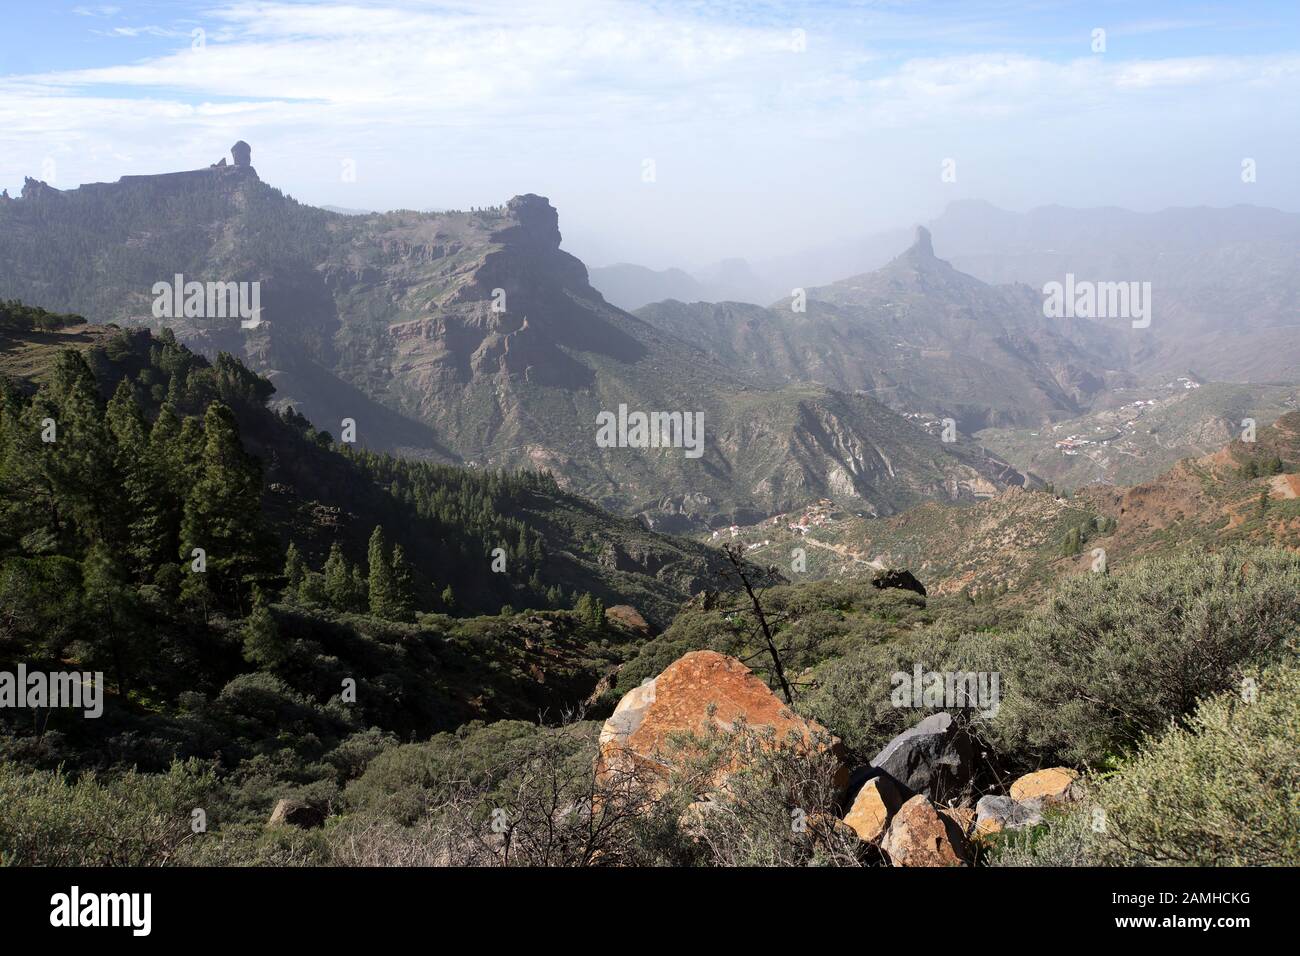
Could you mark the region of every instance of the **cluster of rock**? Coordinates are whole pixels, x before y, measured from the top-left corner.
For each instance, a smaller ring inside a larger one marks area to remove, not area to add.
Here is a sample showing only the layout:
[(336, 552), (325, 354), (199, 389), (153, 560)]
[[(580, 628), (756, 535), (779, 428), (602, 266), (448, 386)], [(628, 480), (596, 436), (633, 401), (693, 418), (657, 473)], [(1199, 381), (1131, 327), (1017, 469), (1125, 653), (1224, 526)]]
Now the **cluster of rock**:
[[(1036, 825), (1045, 807), (1075, 799), (1077, 772), (1064, 767), (1041, 770), (1016, 779), (1006, 794), (989, 793), (974, 801), (975, 758), (969, 737), (948, 712), (930, 715), (886, 744), (867, 766), (850, 772), (846, 748), (821, 726), (792, 712), (740, 660), (707, 650), (687, 653), (655, 678), (626, 693), (602, 728), (596, 774), (605, 783), (635, 775), (657, 795), (666, 791), (672, 769), (669, 742), (683, 734), (702, 732), (711, 720), (719, 729), (730, 730), (741, 718), (749, 729), (771, 729), (774, 742), (827, 749), (836, 759), (839, 772), (835, 782), (843, 796), (843, 823), (863, 843), (877, 848), (896, 866), (956, 866), (973, 862), (975, 845), (996, 833)], [(704, 816), (712, 800), (705, 799), (692, 806), (683, 819), (685, 825)], [(706, 784), (721, 792), (730, 767)]]
[[(829, 758), (842, 812), (838, 817), (816, 821), (821, 829), (833, 829), (864, 849), (871, 846), (896, 867), (965, 866), (973, 862), (978, 844), (999, 833), (1037, 825), (1045, 808), (1079, 799), (1076, 771), (1061, 767), (1039, 770), (1016, 779), (1005, 793), (986, 793), (975, 799), (976, 766), (973, 745), (958, 721), (946, 712), (931, 714), (887, 743), (866, 766), (851, 771), (848, 750), (821, 725), (794, 712), (739, 660), (710, 650), (685, 654), (658, 675), (625, 694), (601, 730), (595, 769), (597, 781), (608, 794), (634, 780), (637, 792), (656, 801), (670, 789), (676, 762), (683, 761), (682, 738), (716, 729), (729, 732), (742, 723), (773, 746), (803, 748)], [(684, 812), (678, 824), (688, 831), (698, 826), (727, 799), (728, 778), (742, 767), (733, 761), (711, 769), (703, 779), (694, 779), (700, 798)], [(267, 826), (318, 827), (324, 823), (325, 809), (297, 798), (279, 800)], [(631, 626), (638, 623), (620, 608), (615, 616)]]

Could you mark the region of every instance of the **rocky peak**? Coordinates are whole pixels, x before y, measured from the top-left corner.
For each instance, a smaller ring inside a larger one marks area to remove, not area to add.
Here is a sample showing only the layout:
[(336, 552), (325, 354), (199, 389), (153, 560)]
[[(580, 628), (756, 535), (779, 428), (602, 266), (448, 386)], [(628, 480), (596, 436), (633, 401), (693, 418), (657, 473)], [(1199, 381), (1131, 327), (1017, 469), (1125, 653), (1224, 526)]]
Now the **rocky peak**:
[(546, 197), (530, 193), (513, 197), (506, 205), (510, 216), (518, 225), (509, 227), (501, 231), (494, 239), (499, 237), (513, 239), (524, 237), (540, 245), (558, 248), (561, 241), (561, 234), (558, 228), (558, 213)]
[[(910, 283), (922, 278), (926, 281), (957, 281), (963, 286), (968, 285), (964, 277), (945, 260), (938, 258), (935, 254), (929, 228), (917, 225), (913, 244), (900, 254), (879, 272), (897, 280), (902, 279)], [(979, 280), (970, 280), (977, 284)]]
[(935, 258), (930, 231), (926, 227), (918, 225), (916, 228), (914, 241), (909, 251), (917, 258), (931, 259)]

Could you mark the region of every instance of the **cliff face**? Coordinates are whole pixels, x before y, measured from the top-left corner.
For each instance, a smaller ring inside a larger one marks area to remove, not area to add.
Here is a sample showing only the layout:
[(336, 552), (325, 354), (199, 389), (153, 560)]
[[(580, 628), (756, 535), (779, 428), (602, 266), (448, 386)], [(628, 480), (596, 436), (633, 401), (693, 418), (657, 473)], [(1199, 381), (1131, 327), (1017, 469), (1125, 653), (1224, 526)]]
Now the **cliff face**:
[[(547, 467), (568, 487), (665, 529), (685, 529), (774, 513), (823, 495), (872, 512), (891, 513), (924, 498), (962, 499), (981, 496), (1020, 478), (967, 446), (946, 446), (868, 397), (841, 394), (819, 386), (759, 382), (724, 365), (694, 344), (611, 306), (590, 286), (585, 265), (562, 249), (557, 212), (543, 196), (521, 194), (499, 208), (467, 212), (339, 215), (299, 204), (259, 180), (251, 165), (239, 163), (176, 175), (144, 176), (62, 192), (38, 185), (0, 208), (0, 294), (125, 324), (170, 325), (183, 340), (207, 352), (232, 351), (272, 378), (280, 400), (336, 434), (342, 417), (357, 419), (359, 441), (368, 446), (483, 465)], [(252, 330), (229, 318), (153, 317), (151, 288), (180, 272), (188, 282), (260, 282), (262, 322)], [(604, 447), (596, 442), (597, 415), (622, 406), (633, 411), (703, 413), (705, 437), (700, 457), (688, 457), (682, 448)]]

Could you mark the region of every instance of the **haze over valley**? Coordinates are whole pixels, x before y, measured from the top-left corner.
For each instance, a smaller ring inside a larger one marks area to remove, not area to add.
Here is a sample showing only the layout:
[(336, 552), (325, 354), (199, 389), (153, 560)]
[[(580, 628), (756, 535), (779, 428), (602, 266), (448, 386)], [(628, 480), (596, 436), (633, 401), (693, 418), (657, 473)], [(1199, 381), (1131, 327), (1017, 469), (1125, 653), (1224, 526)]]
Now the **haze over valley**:
[[(1300, 709), (1300, 218), (1297, 13), (1292, 5), (830, 3), (696, 4), (272, 0), (15, 11), (0, 66), (0, 868), (37, 867), (16, 910), (54, 928), (178, 920), (177, 891), (375, 912), (404, 930), (397, 893), (428, 886), (369, 881), (368, 867), (429, 867), (874, 868), (873, 897), (904, 919), (930, 904), (890, 867), (1026, 868), (1011, 888), (993, 873), (961, 889), (962, 906), (987, 913), (1017, 893), (1025, 923), (1059, 934), (1061, 885), (1086, 923), (1145, 915), (1103, 868), (1177, 865), (1169, 890), (1213, 867), (1294, 867), (1300, 860)], [(1218, 899), (1176, 926), (1247, 925), (1257, 909)], [(122, 866), (144, 887), (113, 902), (81, 868)], [(328, 885), (283, 877), (287, 867), (331, 867)], [(192, 866), (196, 884), (149, 875)], [(1090, 867), (1086, 891), (1060, 874)]]

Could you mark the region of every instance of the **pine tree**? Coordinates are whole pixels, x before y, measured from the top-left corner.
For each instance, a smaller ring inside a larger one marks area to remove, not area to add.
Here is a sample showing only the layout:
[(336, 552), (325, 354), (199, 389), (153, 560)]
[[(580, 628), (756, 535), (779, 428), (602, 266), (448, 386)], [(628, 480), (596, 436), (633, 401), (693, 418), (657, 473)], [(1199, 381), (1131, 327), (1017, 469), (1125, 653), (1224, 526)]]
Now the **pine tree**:
[(210, 585), (215, 593), (238, 597), (244, 579), (265, 566), (269, 557), (269, 542), (260, 510), (261, 481), (259, 465), (242, 449), (233, 413), (223, 403), (211, 402), (204, 417), (202, 454), (198, 464), (198, 479), (186, 497), (181, 530), (181, 554), (186, 558), (195, 547), (203, 548), (207, 556), (207, 573), (213, 577)]
[(598, 630), (602, 628), (605, 622), (604, 613), (605, 609), (602, 601), (587, 591), (578, 599), (574, 609), (583, 625), (588, 628)]
[(258, 588), (255, 592), (253, 609), (241, 628), (241, 635), (245, 660), (260, 667), (273, 668), (283, 663), (288, 657), (288, 646), (281, 636), (277, 624)]
[(359, 562), (351, 565), (351, 574), (350, 578), (351, 584), (349, 601), (352, 609), (358, 611), (366, 610), (368, 602), (368, 582)]
[(455, 594), (451, 585), (447, 585), (443, 590), (440, 597), (442, 603), (448, 612), (454, 611), (456, 604)]
[(130, 586), (119, 558), (107, 544), (95, 541), (87, 550), (82, 566), (82, 574), (87, 616), (87, 637), (93, 649), (91, 657), (94, 663), (105, 662), (114, 676), (119, 695), (125, 698), (135, 685), (135, 674), (139, 661), (146, 656), (139, 644), (147, 636), (141, 628), (136, 597)]
[(214, 597), (207, 572), (200, 572), (193, 570), (191, 562), (187, 561), (182, 564), (180, 591), (180, 600), (182, 604), (201, 615), (205, 625), (209, 619), (209, 613), (214, 602)]
[(179, 432), (166, 450), (167, 470), (171, 477), (177, 495), (183, 501), (200, 477), (202, 458), (205, 446), (204, 430), (197, 418), (186, 417), (181, 420)]
[(315, 572), (308, 569), (298, 589), (297, 598), (300, 603), (310, 606), (319, 607), (326, 607), (330, 605), (330, 601), (325, 585), (325, 576), (321, 573)]
[(57, 442), (45, 446), (48, 451), (44, 466), (53, 483), (55, 493), (64, 500), (83, 539), (112, 540), (116, 524), (120, 521), (120, 511), (115, 505), (111, 492), (118, 484), (112, 460), (113, 448), (111, 433), (106, 425), (94, 377), (84, 358), (73, 350), (65, 350), (56, 362), (46, 391), (55, 406), (53, 416), (57, 423)]
[(397, 588), (382, 527), (377, 525), (371, 535), (368, 552), (368, 593), (370, 614), (387, 619), (397, 619), (400, 609)]
[(325, 593), (330, 604), (334, 609), (342, 611), (356, 611), (353, 572), (337, 541), (332, 544), (328, 557), (323, 568)]
[(305, 580), (308, 569), (294, 542), (290, 542), (286, 555), (284, 574), (286, 584), (283, 592), (286, 600), (293, 601), (298, 600), (300, 590)]
[(414, 571), (406, 557), (404, 550), (400, 544), (395, 544), (392, 551), (391, 566), (395, 599), (395, 620), (412, 621), (415, 616), (415, 586)]
[(122, 379), (108, 407), (106, 420), (114, 438), (114, 463), (125, 499), (127, 549), (135, 575), (141, 580), (149, 580), (173, 552), (175, 520), (174, 501), (170, 500), (165, 483), (151, 452), (145, 420), (127, 379)]

